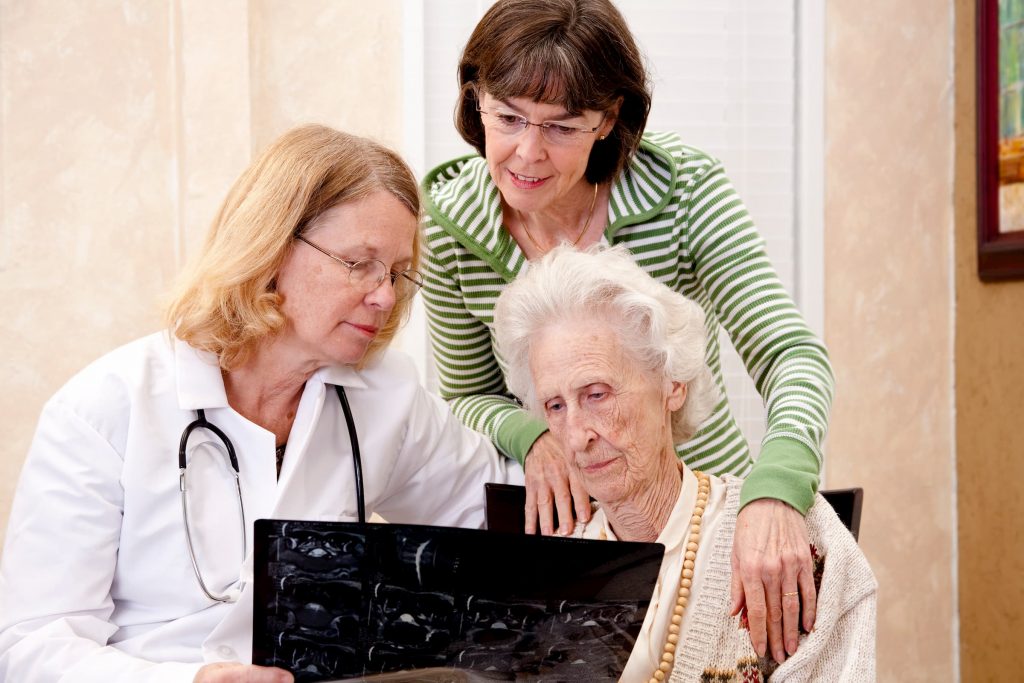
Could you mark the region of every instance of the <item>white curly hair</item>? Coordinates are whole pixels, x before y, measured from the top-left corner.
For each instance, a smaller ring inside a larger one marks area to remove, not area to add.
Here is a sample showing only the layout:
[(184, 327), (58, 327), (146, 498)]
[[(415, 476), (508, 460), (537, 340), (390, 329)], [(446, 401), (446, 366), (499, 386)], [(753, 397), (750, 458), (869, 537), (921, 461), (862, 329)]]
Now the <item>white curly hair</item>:
[(505, 367), (508, 387), (529, 410), (539, 414), (530, 368), (531, 343), (539, 330), (558, 321), (590, 317), (616, 321), (622, 346), (642, 368), (687, 385), (687, 394), (683, 406), (672, 414), (672, 435), (676, 444), (691, 438), (716, 405), (719, 395), (705, 358), (706, 348), (705, 314), (699, 305), (653, 279), (635, 263), (629, 251), (623, 247), (602, 248), (598, 246), (582, 252), (565, 245), (554, 249), (539, 260), (530, 264), (528, 271), (509, 286), (499, 298), (494, 312), (497, 353)]

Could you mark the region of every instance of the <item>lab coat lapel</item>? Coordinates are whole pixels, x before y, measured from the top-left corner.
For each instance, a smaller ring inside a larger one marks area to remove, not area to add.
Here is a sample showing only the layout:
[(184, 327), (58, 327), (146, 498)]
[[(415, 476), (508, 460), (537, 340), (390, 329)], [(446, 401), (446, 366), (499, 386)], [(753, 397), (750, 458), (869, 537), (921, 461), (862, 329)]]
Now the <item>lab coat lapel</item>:
[[(335, 384), (356, 389), (367, 387), (365, 382), (356, 370), (343, 366), (321, 368), (307, 380), (289, 437), (287, 450), (278, 486), (278, 495), (272, 516), (283, 519), (301, 517), (315, 507), (312, 502), (322, 499), (333, 499), (340, 506), (340, 491), (333, 489), (325, 492), (324, 487), (338, 486), (336, 479), (324, 480), (317, 477), (300, 476), (314, 466), (312, 459), (338, 461), (342, 454), (350, 452), (347, 437), (337, 438), (337, 434), (347, 434), (335, 388)], [(326, 447), (309, 452), (314, 441), (326, 442)], [(307, 482), (313, 482), (316, 490), (308, 490)]]

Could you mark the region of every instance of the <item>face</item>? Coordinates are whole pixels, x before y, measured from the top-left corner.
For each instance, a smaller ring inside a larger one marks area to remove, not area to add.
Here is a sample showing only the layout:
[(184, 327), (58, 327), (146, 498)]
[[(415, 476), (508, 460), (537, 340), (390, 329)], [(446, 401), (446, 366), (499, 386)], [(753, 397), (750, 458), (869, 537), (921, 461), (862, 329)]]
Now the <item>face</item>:
[[(525, 116), (531, 123), (556, 122), (580, 128), (600, 126), (596, 132), (582, 134), (570, 144), (553, 144), (547, 141), (538, 127), (530, 126), (520, 133), (509, 135), (494, 131), (490, 126), (484, 125), (486, 158), (490, 173), (505, 202), (517, 211), (530, 212), (560, 207), (565, 202), (589, 201), (591, 191), (585, 173), (591, 151), (598, 138), (611, 132), (615, 119), (613, 113), (605, 114), (595, 111), (586, 111), (578, 116), (571, 116), (562, 106), (537, 102), (524, 98), (496, 99), (485, 93), (481, 100), (481, 106), (487, 112)], [(487, 115), (483, 115), (484, 124), (488, 124)]]
[[(368, 346), (385, 323), (395, 303), (394, 290), (388, 277), (375, 289), (365, 294), (349, 284), (349, 269), (303, 242), (296, 240), (278, 275), (277, 290), (283, 297), (282, 310), (286, 318), (285, 342), (298, 361), (318, 367), (333, 364), (355, 364), (364, 356)], [(405, 205), (388, 192), (378, 191), (362, 199), (335, 206), (321, 214), (304, 235), (319, 246), (347, 261), (373, 258), (382, 261), (393, 273), (402, 272), (411, 266), (417, 220)]]
[(568, 455), (570, 466), (576, 467), (589, 492), (603, 504), (631, 500), (662, 476), (679, 476), (671, 432), (671, 413), (682, 407), (686, 392), (685, 385), (667, 380), (639, 366), (621, 345), (615, 328), (605, 320), (556, 322), (543, 329), (531, 345), (530, 366), (538, 402), (548, 422), (549, 428)]

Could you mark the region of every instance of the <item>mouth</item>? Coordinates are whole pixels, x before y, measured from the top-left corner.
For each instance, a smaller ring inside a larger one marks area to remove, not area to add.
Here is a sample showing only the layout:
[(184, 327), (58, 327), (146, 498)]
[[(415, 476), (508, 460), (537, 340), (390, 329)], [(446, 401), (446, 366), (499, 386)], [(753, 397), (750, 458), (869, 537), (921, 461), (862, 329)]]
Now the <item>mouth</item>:
[(592, 474), (599, 474), (607, 468), (619, 458), (613, 457), (612, 458), (581, 466), (580, 468), (582, 472), (589, 475)]
[(538, 187), (545, 183), (546, 178), (543, 178), (516, 173), (509, 170), (508, 173), (514, 186), (520, 189), (533, 189)]
[(371, 325), (364, 325), (348, 322), (346, 324), (353, 328), (364, 335), (370, 338), (375, 337), (378, 331), (378, 327)]

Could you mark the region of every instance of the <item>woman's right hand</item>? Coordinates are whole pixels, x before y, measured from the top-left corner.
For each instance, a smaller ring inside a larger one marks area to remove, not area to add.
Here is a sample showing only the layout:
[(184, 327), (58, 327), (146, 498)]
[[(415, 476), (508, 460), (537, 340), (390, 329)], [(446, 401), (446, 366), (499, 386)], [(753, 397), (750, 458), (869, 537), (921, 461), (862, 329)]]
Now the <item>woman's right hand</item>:
[(550, 432), (545, 432), (534, 443), (527, 454), (524, 467), (526, 488), (525, 531), (528, 535), (536, 533), (539, 519), (541, 535), (554, 535), (553, 510), (557, 509), (559, 523), (559, 535), (570, 535), (574, 529), (573, 510), (575, 506), (576, 518), (582, 522), (589, 522), (591, 513), (590, 498), (577, 472), (569, 466), (558, 442)]
[(294, 679), (292, 674), (282, 669), (243, 664), (236, 662), (221, 662), (206, 665), (199, 669), (192, 683), (293, 683)]

